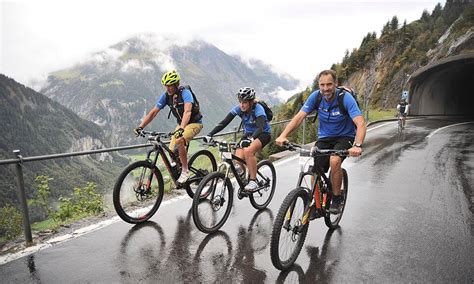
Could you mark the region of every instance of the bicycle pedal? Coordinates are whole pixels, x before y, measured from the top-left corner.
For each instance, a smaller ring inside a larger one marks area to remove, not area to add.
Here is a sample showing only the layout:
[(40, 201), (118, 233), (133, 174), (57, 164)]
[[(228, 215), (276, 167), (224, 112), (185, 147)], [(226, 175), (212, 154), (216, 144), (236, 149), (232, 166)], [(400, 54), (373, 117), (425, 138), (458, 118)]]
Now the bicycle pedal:
[(175, 191), (176, 190), (184, 190), (185, 188), (186, 183), (182, 184), (180, 183), (176, 183)]

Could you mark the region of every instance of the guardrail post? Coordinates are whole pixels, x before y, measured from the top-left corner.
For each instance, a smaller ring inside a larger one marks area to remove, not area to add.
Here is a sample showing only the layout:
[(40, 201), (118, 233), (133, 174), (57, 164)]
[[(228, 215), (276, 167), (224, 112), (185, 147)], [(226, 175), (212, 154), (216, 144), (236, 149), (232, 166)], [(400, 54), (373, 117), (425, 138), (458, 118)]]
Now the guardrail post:
[(17, 180), (19, 190), (18, 195), (21, 206), (23, 219), (24, 235), (25, 235), (26, 245), (32, 244), (32, 240), (31, 225), (30, 225), (28, 209), (26, 197), (24, 185), (24, 181), (22, 167), (22, 157), (19, 150), (14, 150), (13, 152), (20, 161), (16, 163), (16, 167), (18, 182)]

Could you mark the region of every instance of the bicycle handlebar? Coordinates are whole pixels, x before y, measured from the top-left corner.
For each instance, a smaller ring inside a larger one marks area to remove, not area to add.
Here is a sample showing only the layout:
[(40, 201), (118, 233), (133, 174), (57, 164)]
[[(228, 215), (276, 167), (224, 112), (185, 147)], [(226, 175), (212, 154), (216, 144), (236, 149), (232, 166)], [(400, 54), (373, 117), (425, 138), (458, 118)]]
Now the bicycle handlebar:
[(222, 146), (225, 148), (231, 147), (229, 148), (233, 149), (236, 149), (241, 148), (238, 142), (234, 142), (218, 141), (212, 139), (211, 141), (205, 142), (202, 144), (204, 145), (213, 147)]
[(335, 154), (341, 156), (349, 156), (349, 154), (348, 150), (326, 149), (319, 149), (319, 148), (315, 146), (310, 149), (304, 149), (302, 145), (289, 142), (283, 146), (288, 150), (293, 151), (297, 151), (299, 152), (301, 156), (313, 157), (318, 156), (327, 156)]
[(148, 136), (148, 140), (155, 140), (163, 138), (169, 138), (173, 136), (176, 131), (167, 133), (165, 132), (151, 131), (147, 131), (143, 130), (140, 132), (140, 136), (142, 137), (146, 137), (146, 135), (150, 135)]

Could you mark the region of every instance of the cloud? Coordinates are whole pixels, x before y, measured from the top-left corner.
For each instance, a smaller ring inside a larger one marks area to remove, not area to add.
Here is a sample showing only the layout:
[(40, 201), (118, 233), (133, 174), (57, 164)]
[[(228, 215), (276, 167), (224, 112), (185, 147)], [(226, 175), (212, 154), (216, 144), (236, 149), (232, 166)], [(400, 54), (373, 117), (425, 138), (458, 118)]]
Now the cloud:
[[(277, 73), (287, 73), (309, 85), (318, 72), (341, 60), (346, 49), (350, 50), (359, 46), (362, 39), (368, 32), (376, 31), (379, 35), (382, 26), (396, 14), (401, 22), (419, 19), (424, 8), (431, 12), (437, 2), (433, 0), (361, 1), (260, 0), (221, 1), (207, 0), (194, 1), (188, 0), (172, 2), (171, 7), (165, 6), (162, 1), (143, 0), (138, 2), (125, 0), (103, 0), (99, 1), (85, 0), (59, 1), (43, 0), (39, 1), (10, 1), (1, 3), (1, 44), (0, 71), (25, 84), (34, 79), (43, 78), (49, 72), (71, 66), (83, 59), (116, 43), (137, 35), (144, 37), (152, 44), (157, 43), (161, 50), (166, 49), (168, 42), (179, 45), (184, 45), (195, 39), (204, 39), (229, 54), (237, 54), (244, 58), (256, 58), (270, 64)], [(175, 66), (165, 53), (156, 55), (157, 65), (167, 70)], [(146, 33), (155, 33), (158, 37), (148, 37)]]

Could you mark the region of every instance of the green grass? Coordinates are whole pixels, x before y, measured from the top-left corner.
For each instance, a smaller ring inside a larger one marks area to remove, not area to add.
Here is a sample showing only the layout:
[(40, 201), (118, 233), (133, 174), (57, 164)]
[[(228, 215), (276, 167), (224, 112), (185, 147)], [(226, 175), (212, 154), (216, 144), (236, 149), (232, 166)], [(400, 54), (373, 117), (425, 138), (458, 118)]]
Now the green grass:
[(33, 223), (32, 226), (31, 225), (33, 231), (42, 231), (50, 229), (55, 229), (59, 227), (59, 223), (58, 223), (52, 219), (47, 219), (40, 222)]
[(394, 109), (379, 110), (381, 109), (370, 109), (369, 112), (369, 122), (372, 121), (380, 120), (385, 119), (393, 119), (397, 111), (396, 108), (392, 108)]

